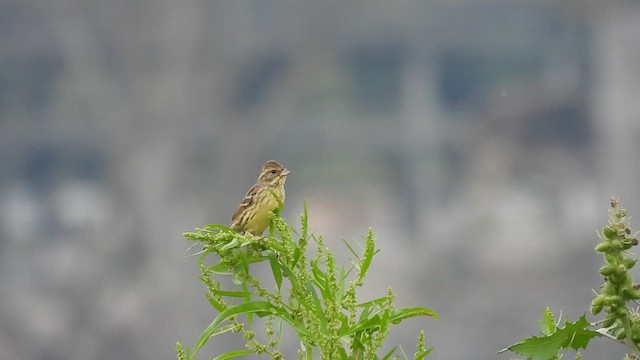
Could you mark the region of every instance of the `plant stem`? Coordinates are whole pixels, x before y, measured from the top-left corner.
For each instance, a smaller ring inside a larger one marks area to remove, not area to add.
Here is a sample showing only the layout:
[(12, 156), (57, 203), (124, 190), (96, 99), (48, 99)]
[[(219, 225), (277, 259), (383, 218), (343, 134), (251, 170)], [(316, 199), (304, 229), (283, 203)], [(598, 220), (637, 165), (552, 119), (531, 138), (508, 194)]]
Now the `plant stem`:
[(631, 328), (629, 318), (630, 314), (627, 314), (627, 315), (624, 320), (624, 325), (626, 337), (627, 351), (627, 356), (631, 358), (632, 359), (638, 359), (638, 357), (636, 353), (636, 347), (632, 339)]

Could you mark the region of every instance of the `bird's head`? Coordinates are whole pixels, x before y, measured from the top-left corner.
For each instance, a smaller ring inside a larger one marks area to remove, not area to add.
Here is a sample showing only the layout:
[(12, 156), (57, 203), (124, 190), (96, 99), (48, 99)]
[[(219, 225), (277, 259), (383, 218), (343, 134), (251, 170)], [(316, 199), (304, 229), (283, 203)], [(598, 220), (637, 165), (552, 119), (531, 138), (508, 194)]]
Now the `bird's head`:
[(276, 161), (272, 160), (268, 160), (262, 167), (261, 173), (258, 178), (258, 183), (263, 185), (272, 186), (274, 187), (284, 185), (287, 177), (291, 172), (286, 169), (286, 168)]

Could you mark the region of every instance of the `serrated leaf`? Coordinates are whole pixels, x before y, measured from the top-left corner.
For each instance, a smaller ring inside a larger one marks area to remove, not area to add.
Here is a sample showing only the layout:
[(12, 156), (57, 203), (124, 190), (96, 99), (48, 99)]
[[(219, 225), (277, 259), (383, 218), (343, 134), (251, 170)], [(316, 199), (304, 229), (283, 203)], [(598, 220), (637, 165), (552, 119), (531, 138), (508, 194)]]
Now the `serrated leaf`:
[(549, 307), (547, 307), (543, 312), (544, 320), (538, 320), (538, 323), (541, 329), (541, 332), (545, 335), (549, 335), (553, 333), (557, 330), (557, 326), (555, 322), (554, 316)]
[(547, 360), (555, 358), (561, 349), (571, 348), (575, 350), (586, 347), (589, 341), (594, 337), (602, 335), (596, 331), (587, 328), (591, 326), (586, 319), (585, 314), (573, 323), (567, 320), (562, 328), (558, 328), (554, 333), (539, 337), (533, 336), (509, 347), (500, 351), (499, 353), (507, 351), (511, 351), (534, 360)]
[(500, 353), (508, 350), (527, 357), (534, 360), (546, 360), (553, 359), (558, 353), (562, 345), (566, 340), (566, 336), (561, 336), (549, 335), (551, 336), (538, 337), (534, 336), (500, 351)]
[(586, 328), (592, 325), (586, 320), (586, 316), (584, 315), (574, 323), (565, 323), (564, 331), (568, 333), (567, 341), (564, 345), (566, 347), (570, 347), (575, 350), (585, 349), (591, 339), (597, 336), (602, 336), (599, 332)]

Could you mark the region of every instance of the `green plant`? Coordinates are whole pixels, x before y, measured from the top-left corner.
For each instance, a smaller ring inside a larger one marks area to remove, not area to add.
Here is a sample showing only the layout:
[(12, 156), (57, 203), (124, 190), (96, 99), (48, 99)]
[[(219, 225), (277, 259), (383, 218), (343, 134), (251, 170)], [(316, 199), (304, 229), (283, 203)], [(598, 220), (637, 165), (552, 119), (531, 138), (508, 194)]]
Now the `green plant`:
[[(191, 351), (178, 342), (176, 349), (179, 360), (193, 359), (212, 337), (229, 332), (241, 333), (246, 343), (246, 348), (220, 354), (213, 359), (229, 359), (251, 354), (263, 355), (271, 359), (284, 359), (280, 346), (283, 331), (292, 331), (299, 340), (298, 359), (313, 359), (319, 357), (324, 360), (349, 359), (359, 360), (400, 358), (399, 352), (406, 358), (402, 349), (395, 347), (380, 357), (376, 354), (382, 347), (390, 326), (395, 325), (408, 318), (423, 316), (437, 317), (436, 313), (424, 307), (394, 308), (394, 294), (390, 288), (384, 296), (364, 302), (358, 302), (357, 289), (362, 286), (376, 252), (373, 231), (369, 230), (364, 243), (359, 252), (346, 242), (346, 246), (354, 257), (353, 263), (347, 268), (338, 265), (330, 249), (326, 246), (322, 236), (317, 236), (308, 232), (306, 204), (299, 233), (295, 231), (277, 214), (273, 214), (267, 238), (240, 234), (224, 226), (215, 224), (183, 234), (186, 238), (204, 245), (199, 260), (202, 281), (208, 289), (207, 299), (219, 314), (202, 333)], [(424, 332), (421, 332), (413, 359), (423, 359), (433, 350), (425, 347)], [(251, 270), (260, 264), (267, 265), (270, 270), (269, 280), (256, 278)], [(264, 318), (264, 334), (258, 334), (254, 328), (256, 317)], [(214, 264), (206, 264), (212, 255), (216, 255)], [(308, 247), (315, 244), (314, 256)]]
[[(587, 321), (585, 315), (573, 323), (567, 321), (560, 327), (560, 319), (556, 323), (553, 315), (548, 307), (544, 312), (544, 321), (540, 322), (542, 335), (528, 338), (499, 352), (511, 351), (531, 359), (553, 360), (562, 358), (562, 350), (571, 348), (575, 350), (585, 349), (593, 337), (605, 337), (627, 345), (626, 359), (638, 359), (638, 350), (640, 343), (640, 316), (637, 309), (630, 308), (628, 303), (640, 299), (640, 291), (629, 273), (629, 269), (635, 266), (637, 259), (631, 258), (626, 251), (639, 244), (629, 226), (629, 220), (626, 209), (620, 208), (618, 199), (611, 199), (608, 223), (598, 234), (600, 241), (594, 250), (603, 255), (605, 263), (599, 270), (605, 281), (591, 304), (590, 312), (596, 316), (604, 310), (606, 314), (603, 320), (592, 324)], [(576, 360), (582, 355), (578, 352)]]

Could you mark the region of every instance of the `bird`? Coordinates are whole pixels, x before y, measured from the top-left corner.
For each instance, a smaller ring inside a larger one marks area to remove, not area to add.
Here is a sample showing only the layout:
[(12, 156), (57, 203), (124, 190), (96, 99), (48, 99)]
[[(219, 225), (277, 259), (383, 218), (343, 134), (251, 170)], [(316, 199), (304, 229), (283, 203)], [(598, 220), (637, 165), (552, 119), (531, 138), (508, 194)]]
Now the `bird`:
[(236, 210), (232, 217), (232, 221), (230, 228), (236, 231), (244, 233), (249, 233), (256, 236), (261, 236), (270, 223), (269, 213), (279, 208), (284, 204), (285, 198), (285, 189), (284, 187), (287, 177), (292, 173), (275, 160), (269, 160), (264, 163), (255, 184), (248, 191)]

